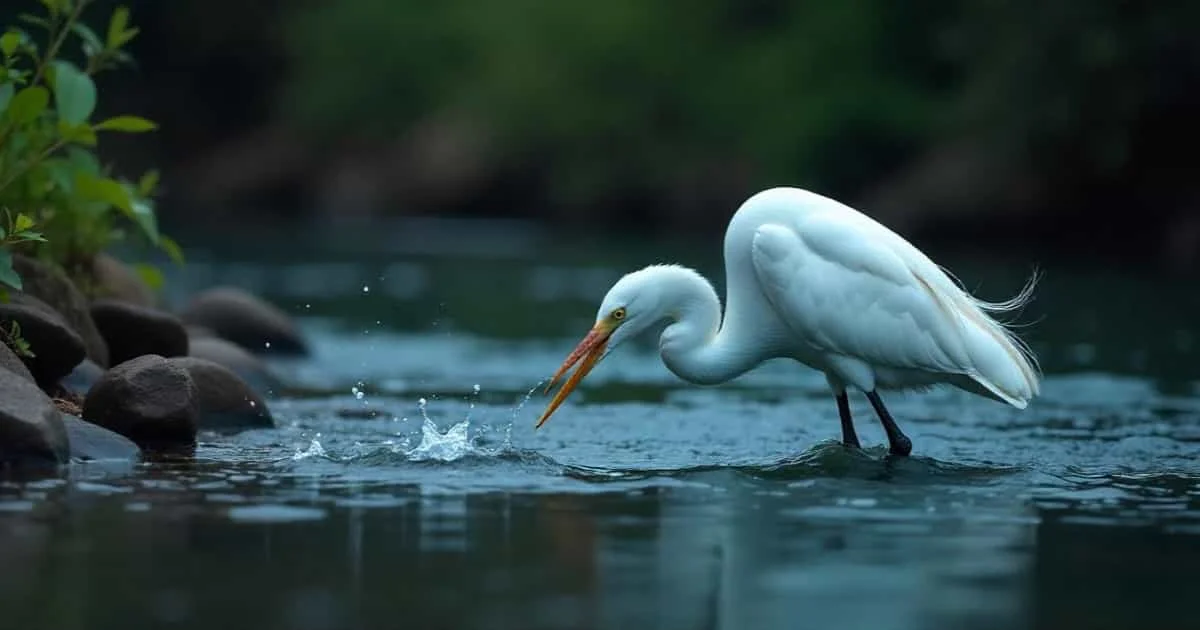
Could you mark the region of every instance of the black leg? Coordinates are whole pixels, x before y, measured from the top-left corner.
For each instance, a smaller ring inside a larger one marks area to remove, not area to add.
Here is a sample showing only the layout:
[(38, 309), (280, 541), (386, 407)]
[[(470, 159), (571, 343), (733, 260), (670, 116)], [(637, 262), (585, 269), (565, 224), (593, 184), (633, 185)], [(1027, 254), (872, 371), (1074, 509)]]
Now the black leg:
[(894, 455), (907, 456), (911, 453), (912, 447), (911, 441), (900, 429), (881, 400), (876, 391), (870, 391), (867, 395), (887, 435), (890, 453)]
[(843, 444), (848, 447), (861, 448), (852, 419), (847, 392), (844, 391), (836, 396), (839, 414), (841, 422)]

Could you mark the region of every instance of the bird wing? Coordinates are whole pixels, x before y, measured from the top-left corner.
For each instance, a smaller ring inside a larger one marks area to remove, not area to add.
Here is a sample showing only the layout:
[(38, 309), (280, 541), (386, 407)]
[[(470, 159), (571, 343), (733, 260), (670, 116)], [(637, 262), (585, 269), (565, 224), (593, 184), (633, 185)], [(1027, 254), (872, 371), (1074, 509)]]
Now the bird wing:
[(970, 365), (962, 340), (957, 314), (904, 261), (892, 248), (890, 232), (842, 216), (822, 213), (803, 217), (790, 226), (774, 222), (758, 227), (752, 242), (752, 263), (765, 296), (781, 318), (803, 342), (820, 353), (850, 356), (874, 365), (940, 372), (963, 373)]

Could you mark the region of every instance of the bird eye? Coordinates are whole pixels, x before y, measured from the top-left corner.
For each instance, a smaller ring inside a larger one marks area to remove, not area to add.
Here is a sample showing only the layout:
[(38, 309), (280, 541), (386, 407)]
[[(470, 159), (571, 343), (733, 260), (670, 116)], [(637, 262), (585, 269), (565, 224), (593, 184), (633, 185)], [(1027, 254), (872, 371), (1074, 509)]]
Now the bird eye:
[(624, 307), (619, 307), (612, 312), (611, 317), (615, 320), (623, 320), (626, 316), (626, 311)]

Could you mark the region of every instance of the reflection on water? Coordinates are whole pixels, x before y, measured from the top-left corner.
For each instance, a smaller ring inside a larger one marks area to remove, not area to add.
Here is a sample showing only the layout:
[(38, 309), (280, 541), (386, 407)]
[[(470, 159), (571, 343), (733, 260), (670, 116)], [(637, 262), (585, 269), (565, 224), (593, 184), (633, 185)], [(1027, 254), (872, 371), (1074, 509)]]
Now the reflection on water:
[[(199, 263), (172, 284), (175, 291), (216, 281), (255, 285), (305, 317), (317, 353), (311, 360), (275, 360), (286, 386), (270, 404), (281, 426), (231, 437), (205, 436), (194, 459), (128, 467), (79, 466), (65, 479), (0, 479), (0, 628), (254, 627), (259, 628), (834, 628), (1195, 628), (1190, 599), (1200, 558), (1200, 395), (1194, 365), (1195, 297), (1170, 287), (1109, 278), (1101, 295), (1092, 276), (1049, 271), (1030, 337), (1049, 373), (1044, 397), (1024, 413), (948, 390), (888, 401), (916, 445), (912, 459), (889, 458), (878, 426), (865, 414), (858, 422), (866, 450), (852, 453), (837, 444), (836, 412), (820, 377), (776, 361), (720, 389), (685, 387), (660, 366), (650, 340), (610, 357), (549, 425), (531, 428), (545, 401), (538, 388), (588, 321), (613, 274), (651, 259), (625, 250), (623, 260), (521, 259), (522, 247), (493, 260), (472, 249), (454, 260), (429, 259), (421, 252), (342, 252), (332, 246), (325, 261), (305, 250), (305, 266), (273, 264), (270, 250), (219, 253), (228, 264)], [(998, 296), (1021, 283), (1023, 269), (986, 269), (962, 278), (986, 278)]]

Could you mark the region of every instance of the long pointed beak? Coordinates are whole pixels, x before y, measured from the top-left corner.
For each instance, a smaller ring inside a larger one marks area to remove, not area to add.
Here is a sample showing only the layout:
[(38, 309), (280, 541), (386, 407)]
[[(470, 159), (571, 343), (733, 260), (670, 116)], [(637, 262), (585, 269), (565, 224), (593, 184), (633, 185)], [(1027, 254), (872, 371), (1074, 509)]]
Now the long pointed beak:
[(593, 368), (598, 361), (604, 354), (607, 342), (612, 333), (612, 329), (598, 322), (569, 355), (552, 378), (545, 388), (544, 393), (548, 393), (558, 380), (576, 363), (582, 361), (575, 373), (571, 375), (551, 401), (534, 428), (540, 428), (566, 399), (579, 383)]

